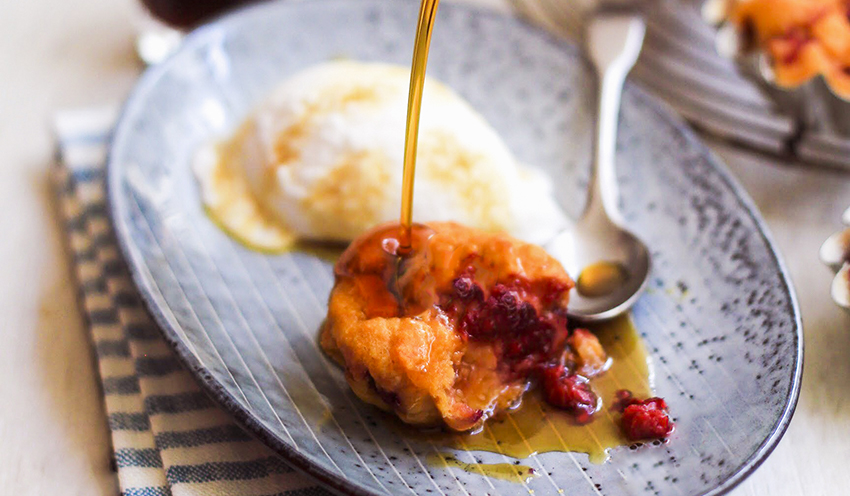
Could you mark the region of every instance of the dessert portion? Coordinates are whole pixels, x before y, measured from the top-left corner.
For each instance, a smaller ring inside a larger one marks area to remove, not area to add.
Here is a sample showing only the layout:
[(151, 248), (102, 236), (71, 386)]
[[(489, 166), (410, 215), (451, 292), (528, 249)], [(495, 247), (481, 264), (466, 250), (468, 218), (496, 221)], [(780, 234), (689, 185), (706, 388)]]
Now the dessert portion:
[(603, 403), (591, 387), (590, 378), (605, 372), (611, 362), (594, 334), (586, 330), (568, 328), (566, 310), (573, 281), (560, 264), (539, 247), (499, 233), (490, 233), (449, 222), (414, 226), (410, 253), (399, 253), (398, 225), (382, 225), (356, 239), (335, 266), (336, 283), (330, 295), (328, 316), (320, 338), (323, 349), (344, 368), (349, 385), (361, 399), (400, 417), (406, 423), (417, 425), (445, 425), (456, 431), (476, 430), (486, 419), (519, 405), (522, 396), (531, 386), (540, 385), (546, 401), (572, 415), (578, 423), (589, 422)]
[[(344, 367), (353, 391), (365, 401), (392, 412), (409, 424), (434, 425), (443, 422), (458, 432), (473, 429), (486, 418), (517, 403), (535, 372), (560, 359), (569, 335), (565, 312), (572, 281), (560, 265), (541, 249), (500, 234), (492, 234), (451, 223), (433, 223), (429, 226), (415, 225), (411, 254), (398, 256), (397, 225), (382, 226), (360, 237), (348, 248), (336, 265), (336, 284), (330, 296), (328, 318), (322, 334), (322, 347)], [(582, 399), (591, 403), (584, 408), (595, 411), (598, 399), (589, 396)]]
[[(401, 191), (404, 136), (410, 69), (385, 64), (335, 61), (308, 68), (282, 83), (229, 138), (201, 147), (195, 158), (194, 167), (206, 209), (222, 227), (247, 244), (269, 250), (282, 249), (297, 239), (347, 242), (373, 226), (397, 218)], [(553, 199), (551, 181), (536, 170), (520, 165), (492, 127), (465, 101), (441, 83), (427, 79), (420, 125), (415, 195), (413, 207), (414, 217), (426, 221), (455, 220), (483, 230), (508, 232), (530, 242), (543, 242), (565, 225), (565, 217)]]
[(784, 87), (796, 87), (821, 74), (836, 94), (850, 100), (850, 20), (848, 16), (849, 3), (845, 0), (727, 0), (725, 16), (737, 29), (742, 47), (745, 51), (763, 50), (771, 65), (775, 83)]

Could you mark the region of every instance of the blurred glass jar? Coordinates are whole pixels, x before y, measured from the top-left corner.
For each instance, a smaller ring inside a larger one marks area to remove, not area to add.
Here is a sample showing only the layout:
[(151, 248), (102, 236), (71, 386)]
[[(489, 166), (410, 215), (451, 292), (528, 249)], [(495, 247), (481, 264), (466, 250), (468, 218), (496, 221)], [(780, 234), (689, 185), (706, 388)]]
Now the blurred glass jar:
[(255, 2), (259, 0), (142, 0), (142, 2), (153, 15), (162, 21), (174, 27), (184, 29), (193, 27), (210, 18), (235, 7)]
[(153, 18), (144, 16), (137, 28), (136, 51), (138, 56), (143, 63), (148, 66), (158, 64), (164, 60), (178, 48), (186, 31), (228, 10), (241, 6), (258, 2), (263, 0), (142, 0), (142, 3)]

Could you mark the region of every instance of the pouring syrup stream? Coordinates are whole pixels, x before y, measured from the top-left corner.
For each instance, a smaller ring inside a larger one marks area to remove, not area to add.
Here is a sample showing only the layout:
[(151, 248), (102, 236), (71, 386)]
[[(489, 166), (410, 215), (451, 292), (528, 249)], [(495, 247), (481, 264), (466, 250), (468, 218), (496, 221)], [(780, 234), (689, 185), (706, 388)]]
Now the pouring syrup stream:
[(430, 42), (439, 0), (422, 0), (417, 27), (411, 70), (406, 126), (400, 223), (401, 228), (398, 251), (399, 255), (411, 250), (411, 242), (413, 194), (420, 112)]

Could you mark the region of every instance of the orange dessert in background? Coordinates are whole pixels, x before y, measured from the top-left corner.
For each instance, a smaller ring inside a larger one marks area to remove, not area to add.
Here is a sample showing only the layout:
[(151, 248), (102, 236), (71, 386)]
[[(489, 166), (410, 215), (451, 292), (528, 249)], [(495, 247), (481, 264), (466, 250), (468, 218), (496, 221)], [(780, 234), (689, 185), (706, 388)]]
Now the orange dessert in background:
[[(416, 425), (445, 425), (456, 431), (473, 431), (488, 418), (518, 405), (529, 386), (540, 383), (546, 401), (572, 415), (578, 423), (589, 422), (602, 403), (590, 386), (588, 379), (605, 371), (610, 362), (595, 335), (584, 329), (569, 330), (566, 310), (573, 281), (560, 264), (540, 247), (500, 234), (489, 233), (449, 222), (414, 226), (410, 253), (399, 253), (399, 225), (382, 225), (355, 240), (335, 266), (336, 283), (330, 297), (328, 316), (320, 341), (325, 351), (344, 367), (349, 384), (360, 399), (399, 416), (404, 422)], [(654, 437), (666, 435), (671, 428), (664, 406), (665, 423)]]
[(748, 49), (762, 49), (770, 59), (777, 84), (786, 87), (796, 87), (821, 74), (837, 95), (850, 100), (850, 20), (848, 16), (849, 2), (845, 0), (730, 0), (727, 17), (738, 27)]

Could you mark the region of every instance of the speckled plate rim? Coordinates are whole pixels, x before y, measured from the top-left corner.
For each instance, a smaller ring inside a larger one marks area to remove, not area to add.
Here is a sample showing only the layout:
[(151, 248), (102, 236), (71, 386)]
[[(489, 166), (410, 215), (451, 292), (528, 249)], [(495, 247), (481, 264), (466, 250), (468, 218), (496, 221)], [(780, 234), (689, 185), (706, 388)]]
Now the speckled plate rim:
[(799, 304), (793, 282), (788, 269), (776, 246), (772, 236), (755, 203), (743, 187), (723, 163), (676, 114), (674, 110), (666, 103), (653, 97), (636, 85), (627, 83), (627, 89), (632, 96), (637, 96), (639, 100), (659, 118), (671, 122), (678, 133), (703, 154), (725, 184), (734, 194), (741, 206), (753, 220), (759, 233), (769, 248), (770, 254), (779, 271), (785, 290), (789, 297), (789, 309), (794, 319), (794, 342), (796, 353), (794, 359), (794, 371), (791, 386), (781, 415), (771, 430), (770, 434), (746, 461), (730, 476), (714, 488), (698, 496), (719, 496), (728, 493), (755, 471), (770, 455), (786, 432), (795, 412), (799, 400), (804, 364), (804, 343), (803, 326)]
[[(133, 240), (129, 225), (120, 221), (119, 212), (126, 212), (125, 198), (120, 193), (124, 178), (120, 164), (113, 159), (115, 150), (128, 133), (130, 115), (140, 107), (145, 94), (170, 70), (172, 61), (179, 53), (197, 48), (209, 41), (210, 34), (240, 23), (249, 18), (262, 15), (265, 10), (298, 8), (305, 0), (291, 0), (285, 3), (275, 2), (244, 7), (201, 26), (186, 36), (180, 48), (165, 61), (148, 69), (139, 79), (121, 109), (108, 149), (106, 182), (108, 211), (122, 255), (147, 310), (160, 329), (166, 341), (209, 395), (252, 435), (275, 451), (294, 467), (336, 493), (369, 496), (373, 493), (352, 485), (345, 479), (312, 463), (304, 456), (282, 441), (236, 401), (201, 363), (179, 336), (179, 325), (170, 311), (166, 312), (162, 295), (154, 286), (152, 276), (142, 261), (143, 257)], [(774, 449), (788, 428), (798, 402), (802, 378), (804, 342), (799, 305), (789, 272), (753, 200), (714, 153), (705, 146), (667, 104), (649, 95), (633, 83), (627, 83), (627, 91), (653, 112), (659, 120), (664, 120), (701, 153), (738, 200), (740, 205), (752, 219), (769, 250), (788, 295), (794, 322), (795, 357), (793, 378), (783, 410), (771, 433), (746, 461), (731, 475), (715, 487), (699, 496), (715, 496), (725, 494), (739, 484), (762, 464)], [(558, 45), (564, 50), (580, 57), (578, 47), (519, 18), (505, 15), (496, 11), (467, 4), (449, 3), (440, 8), (464, 11), (475, 16), (506, 18), (512, 23), (536, 32), (541, 37)], [(318, 2), (351, 4), (354, 0), (311, 0), (311, 4)]]

